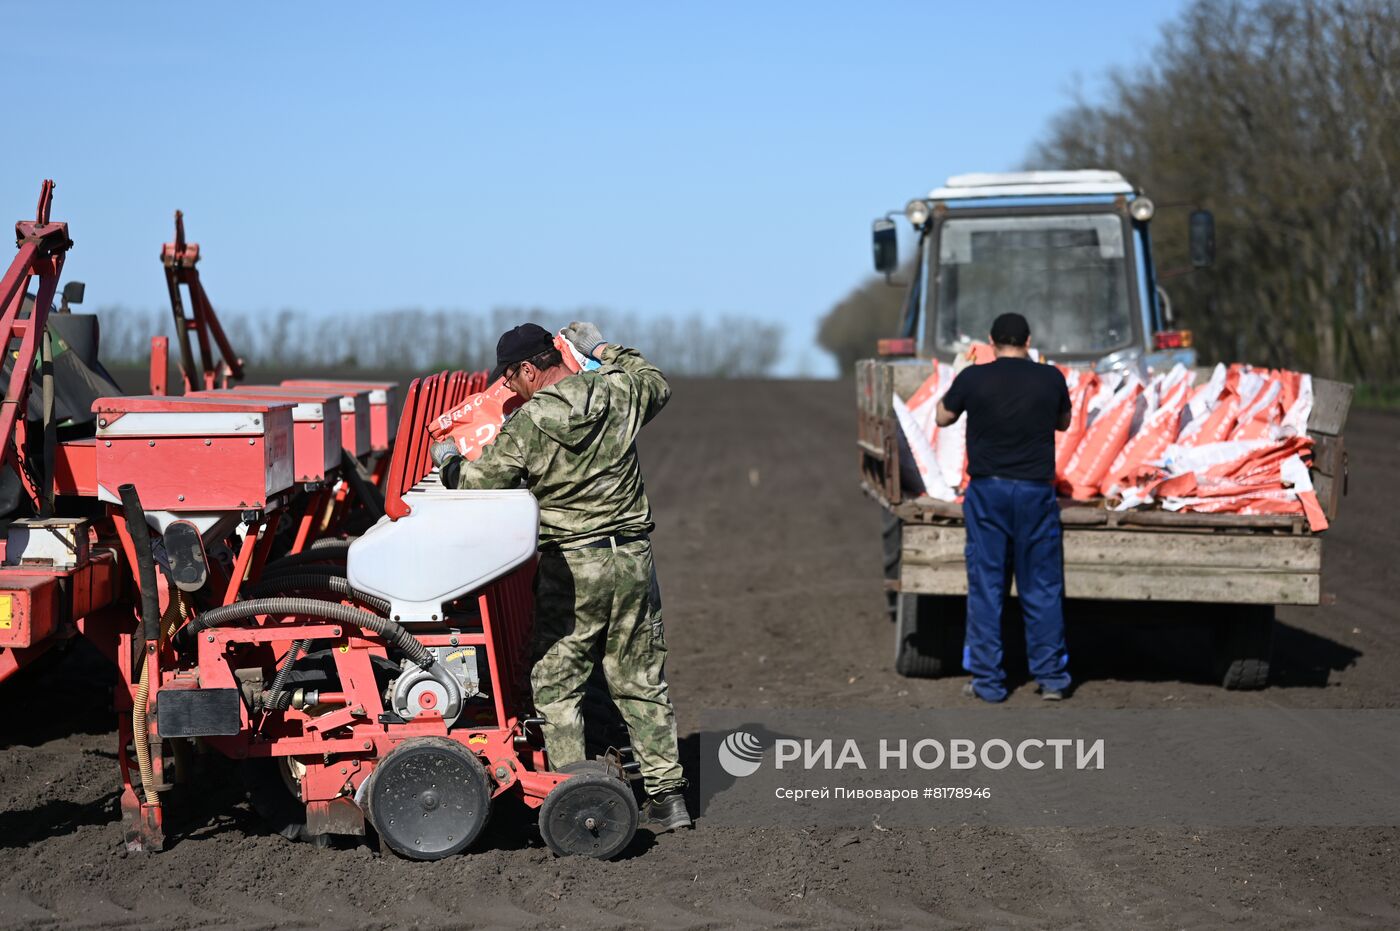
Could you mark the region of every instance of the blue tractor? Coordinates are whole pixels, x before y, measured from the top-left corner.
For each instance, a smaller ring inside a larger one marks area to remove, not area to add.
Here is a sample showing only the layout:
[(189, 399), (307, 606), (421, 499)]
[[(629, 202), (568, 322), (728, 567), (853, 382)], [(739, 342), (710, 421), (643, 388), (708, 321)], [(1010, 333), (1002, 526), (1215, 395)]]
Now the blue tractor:
[[(1148, 365), (1161, 370), (1178, 361), (1195, 366), (1190, 332), (1175, 329), (1171, 306), (1154, 264), (1149, 226), (1155, 213), (1155, 204), (1115, 171), (1087, 170), (958, 175), (923, 198), (911, 200), (903, 213), (920, 237), (898, 338), (884, 342), (885, 353), (948, 360), (973, 342), (985, 340), (992, 320), (1003, 311), (1023, 312), (1032, 322), (1035, 346), (1058, 362), (1094, 365), (1102, 370)], [(1210, 266), (1214, 250), (1214, 222), (1210, 213), (1199, 209), (1189, 216), (1192, 266)], [(899, 264), (895, 221), (888, 215), (873, 224), (875, 268), (889, 277)]]

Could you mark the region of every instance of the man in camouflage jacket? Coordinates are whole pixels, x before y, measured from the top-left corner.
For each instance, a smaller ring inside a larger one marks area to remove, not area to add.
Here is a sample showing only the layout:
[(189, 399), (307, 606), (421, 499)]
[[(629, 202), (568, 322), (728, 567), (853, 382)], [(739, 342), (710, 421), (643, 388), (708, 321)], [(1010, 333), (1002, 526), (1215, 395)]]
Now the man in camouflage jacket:
[(555, 770), (586, 758), (581, 702), (599, 653), (610, 692), (626, 724), (648, 797), (644, 813), (649, 825), (662, 831), (691, 826), (682, 791), (686, 785), (679, 761), (676, 724), (664, 674), (665, 643), (659, 590), (648, 535), (654, 527), (634, 443), (639, 430), (666, 404), (671, 391), (662, 373), (634, 350), (606, 343), (594, 324), (574, 322), (564, 333), (579, 351), (603, 363), (597, 370), (571, 374), (547, 330), (527, 323), (501, 336), (492, 381), (504, 374), (508, 386), (525, 401), (473, 463), (464, 460), (450, 439), (432, 447), (444, 485), (454, 489), (528, 487), (540, 506), (540, 549), (535, 584), (532, 686), (536, 708), (542, 717), (545, 745)]

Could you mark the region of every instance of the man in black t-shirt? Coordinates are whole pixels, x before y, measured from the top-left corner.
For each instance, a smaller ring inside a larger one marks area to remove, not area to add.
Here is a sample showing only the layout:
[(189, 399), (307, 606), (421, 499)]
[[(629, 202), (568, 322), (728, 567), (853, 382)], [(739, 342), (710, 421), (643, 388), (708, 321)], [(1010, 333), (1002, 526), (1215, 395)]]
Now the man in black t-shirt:
[(1061, 521), (1055, 491), (1055, 432), (1070, 426), (1071, 406), (1065, 379), (1057, 368), (1029, 359), (1030, 328), (1024, 316), (1007, 312), (994, 321), (990, 336), (996, 355), (994, 362), (962, 369), (937, 407), (937, 426), (948, 427), (966, 412), (969, 483), (964, 498), (968, 594), (964, 665), (974, 678), (963, 691), (989, 702), (1002, 702), (1007, 695), (1002, 664), (1001, 615), (1009, 588), (1008, 561), (1013, 569), (1024, 616), (1029, 666), (1044, 699), (1063, 699), (1070, 685), (1064, 635), (1063, 605), (1064, 583)]

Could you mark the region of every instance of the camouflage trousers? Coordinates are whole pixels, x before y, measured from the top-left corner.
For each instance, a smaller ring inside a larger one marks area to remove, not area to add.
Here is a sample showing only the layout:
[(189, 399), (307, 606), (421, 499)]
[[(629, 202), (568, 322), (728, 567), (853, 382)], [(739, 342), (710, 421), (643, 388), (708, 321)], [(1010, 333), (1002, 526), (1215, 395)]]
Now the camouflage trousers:
[(647, 794), (654, 795), (686, 785), (679, 760), (676, 722), (664, 674), (666, 652), (659, 590), (649, 541), (641, 540), (619, 546), (540, 552), (535, 581), (535, 610), (531, 681), (536, 709), (545, 720), (542, 730), (551, 764), (555, 769), (586, 758), (582, 705), (586, 684), (600, 659), (609, 692), (625, 723)]

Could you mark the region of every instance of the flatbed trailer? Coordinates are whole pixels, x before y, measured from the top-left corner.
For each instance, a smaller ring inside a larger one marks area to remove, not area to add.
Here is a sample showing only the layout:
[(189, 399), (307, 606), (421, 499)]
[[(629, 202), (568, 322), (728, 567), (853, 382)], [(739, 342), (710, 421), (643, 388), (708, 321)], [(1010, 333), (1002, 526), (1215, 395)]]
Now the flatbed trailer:
[[(930, 375), (935, 361), (949, 362), (987, 335), (996, 314), (1021, 309), (1031, 318), (1032, 344), (1060, 364), (1102, 372), (1129, 371), (1142, 375), (1198, 365), (1191, 332), (1180, 328), (1162, 281), (1176, 274), (1207, 269), (1214, 263), (1215, 226), (1209, 209), (1193, 209), (1188, 224), (1191, 268), (1157, 274), (1150, 229), (1157, 207), (1117, 171), (1091, 169), (960, 175), (906, 205), (904, 213), (918, 239), (914, 260), (901, 267), (893, 211), (871, 225), (874, 266), (890, 282), (897, 271), (906, 294), (898, 337), (880, 341), (878, 358), (857, 362), (860, 472), (864, 489), (885, 508), (884, 549), (887, 597), (896, 632), (896, 669), (907, 676), (945, 675), (960, 671), (966, 595), (965, 532), (960, 505), (910, 493), (923, 485), (917, 475), (904, 474), (893, 397), (908, 399)], [(1216, 669), (1225, 688), (1259, 689), (1266, 685), (1275, 606), (1321, 603), (1322, 540), (1301, 516), (1219, 514), (1109, 509), (1107, 502), (1061, 500), (1066, 592), (1071, 601), (1109, 603), (1124, 617), (1173, 616), (1217, 620)], [(1311, 475), (1319, 505), (1330, 522), (1347, 487), (1344, 429), (1352, 395), (1352, 386), (1315, 377), (1308, 431), (1313, 440)]]
[[(1312, 533), (1302, 515), (1246, 515), (1109, 509), (1103, 501), (1084, 502), (1061, 498), (1066, 595), (1070, 600), (1176, 604), (1182, 617), (1210, 617), (1218, 622), (1216, 667), (1225, 688), (1260, 689), (1266, 684), (1275, 605), (1320, 605), (1323, 534)], [(967, 588), (963, 554), (966, 540), (961, 504), (910, 494), (901, 467), (899, 427), (891, 404), (894, 394), (907, 399), (932, 372), (930, 360), (874, 359), (857, 362), (858, 444), (862, 488), (885, 509), (884, 544), (887, 598), (896, 630), (896, 667), (903, 675), (936, 677), (960, 671)], [(1351, 385), (1314, 377), (1314, 407), (1307, 427), (1315, 445), (1311, 474), (1323, 512), (1331, 521), (1346, 490), (1345, 424), (1352, 397)]]

